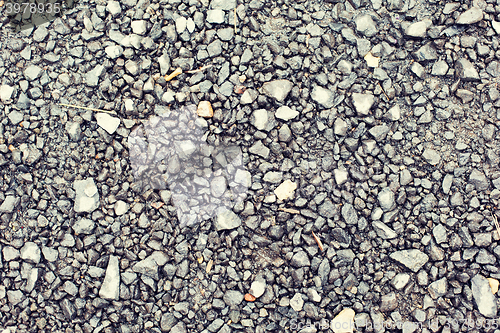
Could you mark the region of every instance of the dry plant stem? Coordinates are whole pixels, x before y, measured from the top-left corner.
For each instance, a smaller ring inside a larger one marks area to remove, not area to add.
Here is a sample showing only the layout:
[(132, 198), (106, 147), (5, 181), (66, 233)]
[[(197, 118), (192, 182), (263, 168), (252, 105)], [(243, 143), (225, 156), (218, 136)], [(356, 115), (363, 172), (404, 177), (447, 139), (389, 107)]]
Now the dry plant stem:
[(323, 252), (324, 248), (322, 243), (320, 239), (316, 236), (314, 232), (312, 230), (312, 234), (314, 238), (317, 243), (320, 250), (321, 251)]
[(203, 71), (213, 66), (214, 65), (208, 65), (204, 66), (198, 69), (194, 70), (186, 71), (186, 73), (191, 74)]
[(236, 12), (236, 8), (234, 8), (234, 30), (236, 36), (237, 33), (237, 23)]
[(75, 105), (65, 104), (59, 104), (57, 105), (69, 107), (82, 109), (94, 111), (100, 112), (111, 113), (115, 114), (115, 111), (111, 111), (99, 109), (92, 108), (79, 106)]
[(177, 76), (181, 74), (182, 74), (182, 70), (180, 67), (178, 68), (173, 72), (169, 75), (165, 77), (165, 81), (168, 82)]
[(379, 86), (380, 86), (382, 91), (388, 100), (390, 100), (388, 96), (382, 87), (380, 83), (381, 82), (378, 82)]

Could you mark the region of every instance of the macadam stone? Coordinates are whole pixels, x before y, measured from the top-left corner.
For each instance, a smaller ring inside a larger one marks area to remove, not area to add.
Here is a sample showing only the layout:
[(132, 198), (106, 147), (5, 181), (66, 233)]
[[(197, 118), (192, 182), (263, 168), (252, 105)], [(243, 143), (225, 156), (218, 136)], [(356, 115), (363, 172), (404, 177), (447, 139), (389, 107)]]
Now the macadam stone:
[(335, 333), (352, 333), (354, 329), (354, 318), (355, 314), (354, 310), (350, 309), (351, 308), (346, 308), (339, 313), (330, 323), (330, 329)]
[(289, 198), (293, 195), (294, 190), (298, 187), (296, 183), (291, 181), (292, 180), (285, 180), (284, 182), (277, 187), (274, 191), (274, 192), (276, 196), (279, 200), (285, 200)]
[(120, 283), (120, 277), (119, 262), (118, 257), (114, 256), (110, 256), (107, 268), (105, 277), (100, 289), (99, 294), (100, 297), (107, 300), (112, 300), (119, 301)]
[(223, 212), (218, 214), (216, 219), (215, 220), (215, 224), (217, 231), (234, 229), (240, 226), (241, 224), (241, 219), (232, 211), (228, 210), (224, 210)]
[(110, 134), (113, 134), (117, 129), (120, 124), (120, 119), (118, 118), (113, 117), (110, 115), (106, 113), (97, 113), (95, 116), (98, 125), (105, 130)]
[(429, 259), (428, 255), (417, 249), (412, 249), (408, 250), (403, 250), (392, 253), (390, 256), (392, 259), (402, 264), (411, 270), (415, 273), (419, 271), (421, 267), (427, 263)]

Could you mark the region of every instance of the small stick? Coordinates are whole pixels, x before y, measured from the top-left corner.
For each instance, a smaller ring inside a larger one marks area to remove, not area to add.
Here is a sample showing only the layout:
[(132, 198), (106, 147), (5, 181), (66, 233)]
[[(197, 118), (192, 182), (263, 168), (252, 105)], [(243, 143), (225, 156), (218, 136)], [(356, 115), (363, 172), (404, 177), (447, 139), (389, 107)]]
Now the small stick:
[(213, 260), (211, 259), (208, 263), (206, 268), (206, 272), (207, 274), (210, 273), (211, 270), (213, 265)]
[(493, 212), (492, 214), (494, 221), (497, 231), (499, 238), (500, 236), (500, 226), (497, 219), (496, 215)]
[(203, 71), (213, 66), (214, 65), (208, 65), (201, 67), (198, 69), (187, 71), (185, 72), (191, 74)]
[(312, 234), (314, 238), (317, 243), (319, 248), (321, 251), (322, 253), (324, 249), (324, 248), (322, 243), (320, 239), (315, 235), (314, 231), (312, 231)]
[(381, 82), (378, 82), (379, 86), (380, 86), (382, 91), (388, 100), (390, 100), (390, 99), (384, 90), (380, 83)]
[(294, 209), (288, 208), (279, 208), (279, 210), (289, 213), (295, 214), (299, 214), (301, 212), (299, 211)]
[(180, 67), (178, 68), (169, 75), (165, 77), (165, 81), (167, 81), (167, 82), (171, 80), (182, 73), (183, 72), (181, 68)]
[(76, 108), (89, 110), (93, 111), (109, 113), (114, 113), (114, 111), (111, 111), (99, 109), (86, 107), (74, 105), (66, 104), (59, 104), (57, 105), (63, 106)]
[(234, 30), (236, 36), (237, 33), (237, 25), (236, 10), (236, 6), (234, 9)]

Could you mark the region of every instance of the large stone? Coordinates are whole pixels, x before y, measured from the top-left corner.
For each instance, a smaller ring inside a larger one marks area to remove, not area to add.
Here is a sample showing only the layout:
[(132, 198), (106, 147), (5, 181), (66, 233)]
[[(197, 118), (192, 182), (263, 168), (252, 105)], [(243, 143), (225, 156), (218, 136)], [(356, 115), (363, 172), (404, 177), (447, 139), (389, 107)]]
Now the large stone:
[(234, 229), (240, 226), (241, 226), (241, 220), (238, 215), (237, 215), (232, 211), (228, 210), (224, 210), (223, 212), (218, 214), (216, 219), (215, 220), (215, 226), (217, 231)]
[(356, 225), (358, 222), (358, 216), (356, 211), (353, 206), (349, 203), (345, 203), (342, 207), (341, 213), (347, 225)]
[(106, 113), (97, 113), (95, 116), (98, 125), (105, 130), (110, 134), (113, 134), (116, 130), (120, 124), (120, 119), (118, 118), (113, 117), (110, 115)]
[(21, 258), (26, 261), (35, 265), (39, 263), (41, 258), (41, 253), (40, 249), (35, 243), (31, 242), (27, 242), (20, 250)]
[(388, 240), (389, 239), (393, 239), (397, 237), (397, 235), (395, 231), (390, 228), (385, 224), (379, 221), (374, 221), (373, 220), (372, 225), (375, 231), (380, 238)]
[(403, 250), (392, 253), (390, 256), (392, 259), (402, 264), (411, 270), (416, 273), (420, 270), (421, 267), (427, 263), (429, 259), (428, 255), (417, 249), (412, 249), (408, 250)]
[(302, 297), (302, 294), (298, 293), (296, 293), (292, 299), (290, 301), (290, 305), (294, 311), (295, 310), (297, 312), (301, 311), (303, 307), (304, 303), (304, 301)]
[(461, 58), (456, 62), (455, 67), (458, 75), (462, 80), (467, 81), (479, 81), (480, 79), (479, 75), (475, 67), (468, 59), (464, 58)]
[(285, 106), (280, 106), (282, 107), (278, 108), (275, 114), (275, 117), (286, 121), (293, 119), (299, 115), (299, 112), (290, 108), (291, 107)]
[(396, 207), (395, 198), (394, 192), (388, 187), (386, 187), (380, 191), (378, 195), (378, 200), (381, 207), (384, 212), (390, 211), (394, 209)]
[(113, 300), (118, 301), (120, 292), (120, 277), (119, 262), (118, 257), (114, 256), (110, 256), (107, 268), (105, 277), (100, 289), (99, 294), (100, 297), (107, 300)]
[(10, 100), (14, 91), (14, 87), (12, 87), (8, 85), (1, 85), (0, 88), (0, 100), (4, 103), (9, 100)]
[(346, 308), (339, 313), (330, 323), (330, 329), (335, 333), (352, 333), (354, 329), (354, 318), (355, 314), (354, 310), (350, 309), (351, 308)]
[(229, 306), (232, 307), (238, 306), (243, 300), (244, 296), (241, 292), (233, 290), (229, 290), (228, 292), (227, 290), (223, 297), (224, 302)]
[(234, 10), (232, 9), (236, 8), (237, 1), (235, 0), (212, 0), (210, 3), (210, 8), (213, 9), (230, 10)]
[(311, 94), (311, 98), (316, 102), (325, 108), (329, 108), (333, 107), (334, 103), (334, 94), (331, 90), (323, 88), (319, 86), (315, 86)]
[(91, 212), (98, 208), (99, 204), (99, 194), (96, 186), (92, 178), (88, 178), (84, 180), (76, 180), (74, 183), (74, 188), (76, 193), (75, 200), (74, 210), (78, 213), (85, 212)]
[(447, 281), (446, 277), (444, 277), (440, 279), (436, 281), (435, 281), (429, 285), (428, 289), (430, 296), (434, 299), (436, 299), (445, 295), (446, 295), (447, 291)]
[(476, 7), (471, 7), (471, 8), (464, 12), (465, 13), (460, 14), (456, 21), (456, 24), (462, 24), (467, 25), (476, 23), (482, 20), (483, 18), (483, 12), (480, 8)]
[(158, 265), (156, 261), (151, 257), (148, 257), (144, 259), (135, 264), (132, 269), (134, 272), (142, 274), (150, 277), (156, 280), (160, 279), (159, 278), (158, 271)]
[(263, 109), (258, 109), (253, 112), (251, 119), (251, 124), (255, 126), (258, 130), (265, 130), (267, 127), (269, 119), (267, 110)]
[(262, 87), (262, 92), (266, 95), (275, 99), (279, 102), (283, 102), (286, 98), (293, 87), (293, 83), (288, 80), (283, 79), (279, 80), (276, 80), (269, 82), (264, 83)]
[(90, 71), (86, 73), (85, 77), (85, 81), (87, 85), (91, 87), (95, 87), (98, 85), (100, 77), (102, 76), (105, 70), (104, 66), (100, 65), (97, 65)]
[(10, 196), (7, 196), (0, 206), (0, 213), (12, 213), (18, 204), (20, 200), (20, 198), (14, 196), (8, 195)]
[(89, 219), (83, 218), (75, 222), (75, 223), (72, 227), (76, 235), (81, 234), (91, 234), (95, 227), (95, 223), (91, 220)]
[(473, 169), (470, 175), (469, 179), (469, 183), (475, 186), (475, 187), (477, 191), (481, 191), (485, 190), (489, 188), (489, 181), (486, 177), (485, 174), (476, 169)]
[(426, 148), (422, 154), (422, 156), (426, 161), (426, 162), (432, 165), (436, 165), (440, 163), (441, 158), (438, 152), (435, 150), (428, 148), (427, 150)]
[(488, 318), (496, 318), (497, 314), (497, 301), (495, 296), (492, 292), (490, 285), (488, 281), (484, 276), (478, 274), (471, 279), (472, 286), (471, 284), (472, 293), (476, 306), (481, 314)]
[(297, 183), (290, 181), (292, 180), (285, 180), (284, 182), (277, 187), (274, 191), (274, 192), (276, 196), (279, 200), (285, 200), (292, 196), (292, 195), (294, 191), (297, 187)]
[(374, 96), (371, 94), (352, 93), (352, 101), (356, 110), (358, 114), (358, 115), (365, 116), (369, 114), (370, 109), (374, 103)]

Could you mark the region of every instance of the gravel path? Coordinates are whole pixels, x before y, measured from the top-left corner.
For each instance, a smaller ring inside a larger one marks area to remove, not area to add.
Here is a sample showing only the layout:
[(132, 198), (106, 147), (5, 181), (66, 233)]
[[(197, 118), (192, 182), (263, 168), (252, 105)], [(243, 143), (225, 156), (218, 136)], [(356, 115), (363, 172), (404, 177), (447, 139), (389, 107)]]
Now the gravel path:
[(260, 0), (98, 0), (76, 2), (60, 18), (15, 33), (8, 25), (6, 4), (0, 8), (0, 289), (0, 332), (121, 332), (220, 332), (353, 332), (385, 332), (498, 332), (500, 236), (494, 223), (500, 216), (500, 1), (489, 0), (453, 2), (433, 0), (264, 1)]

